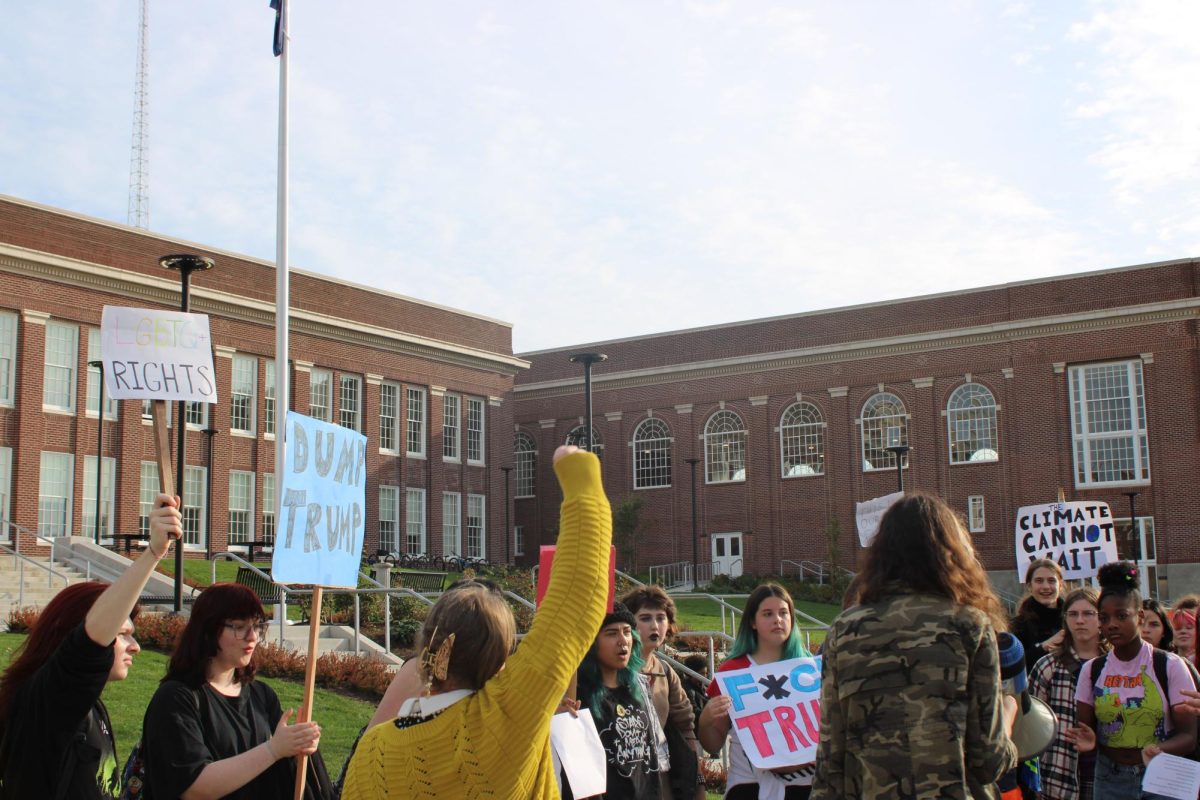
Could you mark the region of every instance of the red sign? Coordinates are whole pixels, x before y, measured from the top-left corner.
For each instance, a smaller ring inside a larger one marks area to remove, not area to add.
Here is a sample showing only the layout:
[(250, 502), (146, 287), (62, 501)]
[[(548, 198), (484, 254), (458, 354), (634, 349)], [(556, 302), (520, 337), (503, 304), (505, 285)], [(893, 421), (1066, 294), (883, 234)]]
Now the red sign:
[[(540, 547), (538, 577), (535, 605), (540, 606), (548, 587), (556, 549), (556, 545), (545, 545)], [(616, 551), (614, 546), (610, 551), (610, 556), (608, 573), (609, 589), (606, 614), (612, 611), (615, 597), (615, 577)]]

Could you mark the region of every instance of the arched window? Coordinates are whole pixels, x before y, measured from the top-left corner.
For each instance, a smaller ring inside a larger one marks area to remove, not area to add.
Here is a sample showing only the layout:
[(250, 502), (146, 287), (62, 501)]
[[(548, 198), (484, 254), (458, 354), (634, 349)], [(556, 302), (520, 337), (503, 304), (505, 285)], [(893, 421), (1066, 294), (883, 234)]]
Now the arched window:
[(636, 427), (633, 438), (634, 489), (670, 487), (672, 481), (672, 461), (671, 448), (672, 440), (669, 428), (663, 420), (651, 417), (645, 420)]
[[(583, 425), (578, 425), (571, 430), (566, 439), (565, 444), (577, 446), (582, 449), (588, 449), (587, 432), (587, 426)], [(598, 457), (602, 457), (604, 447), (599, 432), (592, 426), (591, 449)]]
[(814, 404), (807, 402), (796, 402), (784, 410), (780, 423), (781, 469), (783, 478), (824, 474), (824, 423), (820, 411)]
[(535, 496), (536, 478), (536, 445), (533, 439), (529, 434), (522, 432), (516, 432), (513, 451), (516, 477), (515, 498), (531, 497)]
[(896, 468), (895, 454), (885, 449), (890, 446), (908, 446), (907, 416), (904, 404), (895, 394), (880, 392), (870, 397), (863, 406), (861, 421), (863, 467), (864, 471)]
[(950, 464), (997, 461), (998, 455), (996, 403), (993, 394), (984, 386), (977, 383), (966, 383), (952, 392), (947, 405), (947, 417)]
[(745, 481), (745, 443), (746, 433), (742, 418), (732, 411), (721, 410), (710, 417), (704, 428), (706, 483), (736, 482)]

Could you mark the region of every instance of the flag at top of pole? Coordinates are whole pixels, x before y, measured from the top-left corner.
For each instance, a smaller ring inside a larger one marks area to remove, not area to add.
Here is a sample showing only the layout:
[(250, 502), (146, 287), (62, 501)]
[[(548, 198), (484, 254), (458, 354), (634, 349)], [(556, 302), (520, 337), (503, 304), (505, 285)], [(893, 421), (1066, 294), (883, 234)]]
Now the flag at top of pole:
[(276, 57), (282, 55), (284, 49), (287, 29), (285, 14), (281, 0), (270, 0), (269, 6), (276, 11), (276, 17), (274, 29), (273, 48), (273, 52)]

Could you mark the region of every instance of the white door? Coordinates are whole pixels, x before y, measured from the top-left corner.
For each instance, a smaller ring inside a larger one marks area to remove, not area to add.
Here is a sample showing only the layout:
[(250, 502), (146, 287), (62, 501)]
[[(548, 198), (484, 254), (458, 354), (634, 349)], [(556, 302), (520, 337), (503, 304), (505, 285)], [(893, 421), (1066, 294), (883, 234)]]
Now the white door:
[(742, 542), (742, 534), (738, 532), (715, 534), (711, 535), (712, 560), (714, 564), (714, 573), (737, 577), (743, 573)]

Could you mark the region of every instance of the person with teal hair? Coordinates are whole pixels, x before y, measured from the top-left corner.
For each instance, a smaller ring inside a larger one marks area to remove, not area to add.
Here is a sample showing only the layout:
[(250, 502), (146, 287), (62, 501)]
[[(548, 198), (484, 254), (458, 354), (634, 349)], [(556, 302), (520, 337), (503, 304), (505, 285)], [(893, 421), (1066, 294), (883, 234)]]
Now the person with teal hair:
[[(768, 583), (756, 588), (749, 597), (729, 656), (716, 671), (721, 672), (748, 668), (752, 666), (811, 656), (794, 625), (795, 607), (790, 594), (780, 584)], [(728, 769), (726, 799), (758, 798), (762, 800), (802, 800), (810, 795), (814, 771), (812, 763), (776, 770), (762, 770), (751, 764), (736, 736), (730, 740), (730, 765)], [(720, 693), (719, 683), (715, 679), (708, 687), (709, 700), (700, 716), (700, 743), (711, 753), (717, 753), (729, 737), (731, 726), (729, 697)]]

